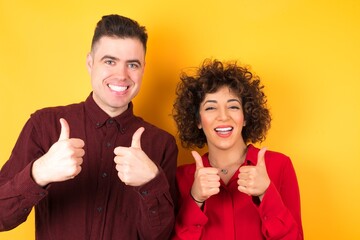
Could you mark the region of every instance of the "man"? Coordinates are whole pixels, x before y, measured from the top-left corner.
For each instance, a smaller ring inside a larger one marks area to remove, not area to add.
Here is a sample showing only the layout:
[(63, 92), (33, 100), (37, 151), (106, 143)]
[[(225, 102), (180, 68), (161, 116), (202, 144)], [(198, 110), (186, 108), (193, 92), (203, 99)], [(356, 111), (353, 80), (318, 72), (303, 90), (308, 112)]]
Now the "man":
[(174, 208), (172, 199), (175, 194), (175, 182), (176, 160), (178, 150), (173, 136), (133, 115), (132, 100), (139, 92), (144, 71), (147, 36), (146, 30), (135, 21), (118, 15), (109, 15), (103, 17), (98, 23), (93, 37), (91, 51), (87, 57), (87, 67), (90, 75), (93, 90), (89, 97), (83, 102), (66, 106), (46, 108), (33, 113), (22, 131), (9, 159), (0, 172), (0, 230), (5, 231), (14, 228), (25, 221), (33, 206), (35, 206), (36, 238), (40, 240), (57, 239), (89, 239), (93, 240), (106, 239), (166, 239), (170, 236), (174, 222)]

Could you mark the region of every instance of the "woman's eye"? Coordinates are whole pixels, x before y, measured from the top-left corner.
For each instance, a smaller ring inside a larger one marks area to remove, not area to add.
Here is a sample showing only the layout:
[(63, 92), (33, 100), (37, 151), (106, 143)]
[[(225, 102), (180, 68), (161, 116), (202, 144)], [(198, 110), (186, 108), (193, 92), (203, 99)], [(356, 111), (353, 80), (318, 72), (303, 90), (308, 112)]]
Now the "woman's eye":
[(238, 106), (231, 106), (228, 108), (233, 109), (240, 109), (240, 107)]
[(205, 111), (214, 110), (216, 108), (214, 107), (207, 107), (206, 106)]

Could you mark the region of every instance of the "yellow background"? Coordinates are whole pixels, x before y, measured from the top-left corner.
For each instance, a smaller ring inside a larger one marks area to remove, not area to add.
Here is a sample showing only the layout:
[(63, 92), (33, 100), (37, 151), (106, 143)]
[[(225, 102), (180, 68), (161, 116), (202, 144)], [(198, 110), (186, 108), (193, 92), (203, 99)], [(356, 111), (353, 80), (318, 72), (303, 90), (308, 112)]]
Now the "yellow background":
[[(180, 71), (189, 67), (197, 66), (206, 58), (217, 58), (221, 60), (237, 60), (251, 66), (253, 71), (262, 78), (273, 117), (272, 127), (263, 145), (286, 154), (292, 158), (297, 174), (301, 192), (303, 226), (306, 239), (360, 239), (359, 217), (360, 213), (360, 161), (359, 146), (360, 124), (360, 60), (360, 2), (356, 0), (301, 0), (225, 0), (221, 1), (203, 0), (162, 1), (158, 0), (136, 1), (93, 1), (89, 0), (55, 1), (40, 1), (0, 0), (0, 167), (7, 160), (20, 131), (31, 113), (40, 108), (48, 106), (63, 105), (84, 100), (90, 92), (90, 82), (85, 66), (85, 59), (95, 25), (102, 15), (116, 13), (135, 19), (147, 28), (149, 36), (146, 71), (141, 93), (135, 100), (135, 112), (151, 122), (176, 135), (176, 128), (170, 115), (176, 85)], [(26, 223), (11, 231), (0, 233), (0, 240), (34, 239), (34, 217), (32, 213)], [(181, 149), (179, 164), (192, 161), (188, 151)]]

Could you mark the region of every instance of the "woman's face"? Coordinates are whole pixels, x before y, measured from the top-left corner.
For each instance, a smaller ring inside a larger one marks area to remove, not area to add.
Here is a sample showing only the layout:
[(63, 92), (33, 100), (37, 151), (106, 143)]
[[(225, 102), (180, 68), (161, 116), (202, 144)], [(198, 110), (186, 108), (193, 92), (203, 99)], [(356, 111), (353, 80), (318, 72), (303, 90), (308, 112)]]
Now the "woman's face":
[(209, 150), (212, 149), (228, 150), (228, 149), (241, 147), (245, 145), (241, 134), (243, 126), (245, 126), (245, 122), (244, 117), (241, 100), (234, 94), (233, 94), (229, 88), (225, 86), (220, 88), (217, 92), (206, 94), (204, 99), (199, 108), (200, 118), (199, 128), (202, 128), (207, 139), (207, 143)]

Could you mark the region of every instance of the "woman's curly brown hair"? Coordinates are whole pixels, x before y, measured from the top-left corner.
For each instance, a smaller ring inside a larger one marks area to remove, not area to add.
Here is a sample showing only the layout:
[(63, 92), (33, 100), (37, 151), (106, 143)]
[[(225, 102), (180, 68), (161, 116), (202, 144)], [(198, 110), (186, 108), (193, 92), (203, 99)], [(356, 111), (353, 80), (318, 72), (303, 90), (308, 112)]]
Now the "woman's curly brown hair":
[(261, 142), (265, 140), (267, 131), (270, 128), (271, 118), (269, 110), (266, 106), (267, 100), (263, 90), (264, 86), (260, 84), (260, 78), (254, 75), (245, 67), (240, 66), (235, 62), (223, 62), (216, 60), (206, 59), (194, 75), (189, 75), (183, 72), (180, 77), (181, 82), (177, 85), (176, 94), (177, 96), (173, 105), (173, 117), (176, 123), (180, 140), (183, 147), (188, 148), (196, 147), (201, 148), (207, 143), (203, 130), (198, 128), (198, 124), (200, 123), (199, 108), (207, 93), (214, 93), (223, 86), (227, 86), (232, 92), (238, 96), (242, 103), (243, 111), (246, 124), (242, 131), (242, 136), (245, 143), (253, 142), (251, 143)]

